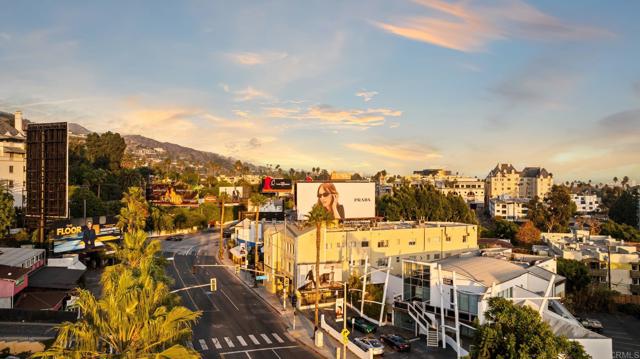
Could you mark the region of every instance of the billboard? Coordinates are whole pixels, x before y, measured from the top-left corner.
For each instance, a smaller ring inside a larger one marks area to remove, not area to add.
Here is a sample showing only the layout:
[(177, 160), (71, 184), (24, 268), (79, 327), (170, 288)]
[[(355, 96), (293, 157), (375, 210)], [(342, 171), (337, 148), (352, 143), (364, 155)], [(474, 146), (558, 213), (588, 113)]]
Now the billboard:
[(30, 123), (27, 128), (26, 151), (26, 193), (27, 201), (26, 216), (33, 218), (66, 218), (68, 214), (68, 133), (66, 122), (58, 123)]
[(73, 219), (66, 221), (61, 221), (53, 223), (53, 252), (58, 254), (90, 250), (97, 248), (104, 247), (107, 242), (118, 241), (121, 237), (121, 233), (117, 226), (117, 219), (115, 216), (109, 217), (103, 216), (101, 217), (89, 217), (86, 221), (81, 218)]
[(297, 290), (304, 292), (315, 290), (315, 286), (318, 285), (320, 289), (327, 289), (342, 288), (342, 263), (338, 262), (333, 263), (320, 263), (320, 274), (318, 282), (315, 273), (315, 264), (302, 264), (298, 265)]
[(274, 178), (268, 176), (264, 178), (263, 177), (261, 189), (262, 193), (270, 193), (287, 192), (291, 192), (292, 188), (292, 179)]
[(371, 218), (375, 217), (375, 183), (371, 182), (300, 182), (296, 184), (296, 203), (298, 216), (298, 220), (304, 220), (306, 215), (310, 212), (313, 206), (318, 203), (324, 206), (328, 211), (332, 213), (335, 219), (354, 219)]
[(151, 189), (149, 198), (149, 202), (157, 206), (182, 206), (197, 207), (199, 204), (198, 199), (199, 201), (198, 191), (191, 189), (189, 185), (177, 182), (169, 183), (157, 182), (151, 184)]
[(231, 201), (236, 202), (240, 201), (243, 197), (243, 187), (241, 186), (229, 186), (227, 187), (220, 187), (219, 190), (219, 194), (226, 193)]

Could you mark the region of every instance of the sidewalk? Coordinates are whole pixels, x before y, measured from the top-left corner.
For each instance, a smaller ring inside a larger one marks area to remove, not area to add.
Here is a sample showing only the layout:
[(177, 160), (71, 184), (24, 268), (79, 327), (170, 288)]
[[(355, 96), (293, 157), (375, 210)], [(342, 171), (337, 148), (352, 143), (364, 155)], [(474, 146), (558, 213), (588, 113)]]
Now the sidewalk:
[[(283, 309), (283, 305), (282, 298), (270, 293), (262, 286), (254, 288), (254, 280), (248, 272), (242, 271), (238, 276), (232, 269), (227, 269), (231, 275), (236, 276), (250, 289), (254, 291), (263, 302), (273, 311), (281, 316), (288, 327), (288, 333), (299, 342), (315, 352), (324, 358), (336, 358), (336, 348), (340, 347), (342, 351), (342, 344), (338, 342), (326, 333), (323, 333), (324, 346), (321, 348), (316, 347), (313, 339), (314, 323), (308, 319), (300, 312), (296, 310), (295, 321), (295, 331), (293, 328), (294, 312), (290, 302), (287, 301), (286, 309)], [(232, 261), (225, 256), (222, 264), (233, 265)], [(347, 352), (347, 358), (352, 359), (356, 358), (351, 352)]]

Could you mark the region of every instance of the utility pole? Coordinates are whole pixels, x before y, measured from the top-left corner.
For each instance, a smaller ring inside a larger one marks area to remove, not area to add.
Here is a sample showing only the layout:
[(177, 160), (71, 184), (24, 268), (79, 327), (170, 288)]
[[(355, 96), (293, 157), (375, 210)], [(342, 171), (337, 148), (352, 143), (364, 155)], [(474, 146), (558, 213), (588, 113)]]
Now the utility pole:
[(607, 268), (608, 274), (608, 287), (610, 291), (612, 289), (611, 276), (611, 256), (610, 245), (608, 242), (607, 246), (607, 250), (608, 256), (607, 254), (608, 262)]
[(361, 307), (360, 309), (361, 315), (364, 315), (364, 306), (366, 290), (367, 275), (368, 265), (368, 256), (366, 256), (365, 259), (365, 264), (363, 281), (363, 285), (361, 299)]
[[(343, 287), (344, 285), (343, 292), (343, 333), (346, 329), (347, 324), (347, 308), (346, 304), (347, 304), (346, 300), (347, 286), (347, 281), (343, 281)], [(343, 340), (343, 359), (346, 359), (347, 342), (348, 338), (347, 340)]]

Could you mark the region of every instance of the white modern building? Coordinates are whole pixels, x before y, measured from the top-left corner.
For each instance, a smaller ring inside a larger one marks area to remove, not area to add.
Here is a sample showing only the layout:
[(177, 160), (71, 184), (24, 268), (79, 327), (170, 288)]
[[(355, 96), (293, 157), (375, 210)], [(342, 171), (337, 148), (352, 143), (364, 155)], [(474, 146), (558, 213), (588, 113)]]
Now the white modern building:
[(476, 319), (482, 325), (486, 320), (484, 314), (488, 307), (488, 298), (501, 297), (511, 300), (517, 305), (528, 306), (537, 311), (556, 335), (564, 335), (570, 340), (579, 341), (593, 358), (612, 358), (612, 346), (611, 339), (585, 329), (558, 300), (564, 295), (565, 279), (556, 274), (556, 261), (552, 257), (535, 265), (519, 264), (500, 259), (472, 254), (451, 257), (437, 261), (427, 262), (404, 260), (402, 278), (389, 279), (388, 297), (393, 297), (393, 324), (426, 335), (427, 346), (447, 345), (460, 350), (460, 355), (466, 355), (467, 349), (460, 338), (473, 336), (475, 330), (473, 324)]
[(529, 200), (525, 198), (514, 198), (504, 195), (496, 198), (491, 198), (489, 201), (489, 212), (492, 218), (499, 217), (509, 221), (519, 221), (524, 220), (527, 216), (528, 211), (527, 204)]
[(572, 200), (577, 206), (577, 212), (582, 214), (598, 212), (600, 211), (600, 202), (601, 204), (600, 198), (596, 195), (585, 195), (571, 194)]
[(26, 140), (24, 127), (24, 123), (21, 111), (16, 111), (16, 114), (0, 113), (0, 184), (9, 191), (13, 197), (15, 207), (23, 207), (25, 200), (26, 176), (26, 150), (25, 152)]

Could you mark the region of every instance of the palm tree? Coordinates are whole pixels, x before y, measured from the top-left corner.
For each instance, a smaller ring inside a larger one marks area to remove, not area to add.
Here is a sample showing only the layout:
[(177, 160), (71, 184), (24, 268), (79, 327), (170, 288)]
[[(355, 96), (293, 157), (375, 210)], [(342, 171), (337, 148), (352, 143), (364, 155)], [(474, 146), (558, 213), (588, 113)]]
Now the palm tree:
[[(267, 197), (259, 193), (253, 193), (250, 198), (250, 202), (256, 207), (255, 224), (255, 235), (254, 258), (254, 269), (258, 271), (258, 266), (259, 258), (258, 251), (259, 229), (259, 221), (260, 207), (264, 206), (267, 201)], [(257, 278), (255, 284), (257, 287)], [(257, 277), (257, 271), (256, 274)]]
[(614, 184), (617, 184), (618, 180), (618, 178), (616, 175), (613, 179)]
[(320, 264), (321, 227), (329, 221), (333, 219), (333, 215), (317, 202), (312, 208), (312, 210), (305, 216), (307, 223), (315, 225), (316, 229), (316, 253), (315, 280), (315, 329), (317, 332), (319, 325), (319, 304), (320, 294), (319, 290)]
[(219, 196), (220, 204), (221, 204), (220, 219), (220, 227), (219, 248), (219, 259), (221, 260), (223, 259), (224, 251), (223, 246), (224, 224), (224, 212), (225, 204), (228, 200), (228, 195), (226, 192), (222, 192)]
[(127, 192), (125, 192), (121, 201), (123, 205), (120, 211), (118, 222), (118, 226), (122, 231), (126, 231), (130, 233), (144, 229), (146, 223), (146, 219), (149, 215), (148, 206), (141, 188), (137, 187), (130, 187)]

